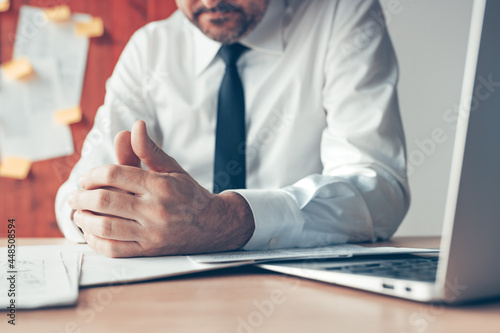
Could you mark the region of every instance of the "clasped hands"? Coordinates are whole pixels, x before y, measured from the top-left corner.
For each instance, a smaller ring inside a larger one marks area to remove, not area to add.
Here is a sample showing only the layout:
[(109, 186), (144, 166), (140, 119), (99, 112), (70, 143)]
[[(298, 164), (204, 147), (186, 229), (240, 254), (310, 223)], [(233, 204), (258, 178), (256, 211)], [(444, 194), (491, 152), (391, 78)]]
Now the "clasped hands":
[[(212, 194), (196, 182), (176, 161), (157, 146), (148, 136), (144, 121), (137, 121), (133, 126), (131, 132), (122, 131), (115, 138), (115, 149), (119, 165), (108, 165), (92, 169), (81, 177), (80, 184), (83, 190), (72, 193), (67, 202), (74, 211), (73, 219), (83, 232), (85, 240), (94, 250), (110, 257), (125, 257), (191, 254), (235, 250), (245, 245), (252, 235), (255, 227), (252, 213), (245, 199), (236, 193), (230, 192), (219, 194)], [(141, 169), (141, 161), (150, 169)]]

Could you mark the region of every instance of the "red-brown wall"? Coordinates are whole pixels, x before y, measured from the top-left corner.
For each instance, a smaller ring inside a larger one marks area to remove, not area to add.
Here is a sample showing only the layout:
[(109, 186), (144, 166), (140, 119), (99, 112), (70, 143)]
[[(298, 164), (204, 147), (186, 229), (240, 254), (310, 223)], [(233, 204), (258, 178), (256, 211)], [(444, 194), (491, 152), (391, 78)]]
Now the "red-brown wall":
[(0, 62), (11, 60), (14, 42), (12, 36), (16, 33), (17, 20), (20, 6), (25, 5), (48, 7), (67, 3), (72, 11), (91, 14), (103, 18), (106, 30), (105, 36), (91, 40), (82, 100), (83, 121), (71, 126), (75, 143), (75, 155), (34, 163), (28, 178), (22, 181), (0, 178), (0, 237), (7, 236), (7, 219), (12, 218), (16, 219), (17, 237), (53, 237), (62, 236), (57, 226), (54, 209), (55, 196), (60, 185), (67, 179), (72, 168), (79, 158), (84, 138), (92, 126), (97, 109), (103, 103), (105, 91), (105, 82), (111, 74), (120, 54), (134, 31), (149, 22), (166, 18), (176, 9), (175, 0), (11, 0), (11, 9), (5, 13), (0, 13)]

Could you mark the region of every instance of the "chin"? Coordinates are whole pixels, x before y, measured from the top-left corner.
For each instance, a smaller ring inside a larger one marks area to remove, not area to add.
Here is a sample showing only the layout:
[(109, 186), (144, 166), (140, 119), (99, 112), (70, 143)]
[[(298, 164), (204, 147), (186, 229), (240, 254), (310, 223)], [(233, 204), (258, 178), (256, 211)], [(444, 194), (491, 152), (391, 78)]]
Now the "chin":
[(225, 44), (228, 44), (236, 42), (241, 36), (243, 34), (239, 33), (235, 33), (234, 30), (230, 29), (224, 29), (220, 27), (212, 27), (214, 28), (206, 29), (202, 29), (202, 31), (205, 35), (214, 40)]
[(238, 18), (228, 19), (215, 20), (217, 19), (205, 20), (201, 19), (197, 24), (199, 28), (205, 35), (214, 40), (223, 43), (227, 44), (236, 42), (244, 33), (246, 30), (246, 24)]

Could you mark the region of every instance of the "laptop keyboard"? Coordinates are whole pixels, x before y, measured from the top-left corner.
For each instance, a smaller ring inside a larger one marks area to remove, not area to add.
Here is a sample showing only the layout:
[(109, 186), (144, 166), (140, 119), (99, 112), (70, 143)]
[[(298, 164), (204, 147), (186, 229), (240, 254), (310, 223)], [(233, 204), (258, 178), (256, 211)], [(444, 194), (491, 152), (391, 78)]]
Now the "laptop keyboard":
[(435, 281), (438, 261), (438, 257), (429, 257), (425, 258), (403, 259), (372, 262), (364, 264), (353, 264), (344, 266), (328, 267), (324, 267), (325, 270), (343, 273), (357, 274), (381, 277), (419, 281), (430, 282)]

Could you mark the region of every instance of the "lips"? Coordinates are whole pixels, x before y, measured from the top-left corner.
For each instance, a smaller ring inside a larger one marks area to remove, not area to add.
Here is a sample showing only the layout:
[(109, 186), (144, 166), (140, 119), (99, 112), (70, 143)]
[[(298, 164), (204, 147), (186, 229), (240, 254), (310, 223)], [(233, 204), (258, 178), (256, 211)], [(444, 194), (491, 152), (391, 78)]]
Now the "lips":
[(228, 11), (222, 12), (219, 11), (215, 12), (206, 12), (202, 14), (202, 15), (207, 17), (211, 19), (216, 19), (225, 18), (229, 16), (233, 15), (237, 12), (233, 11)]

